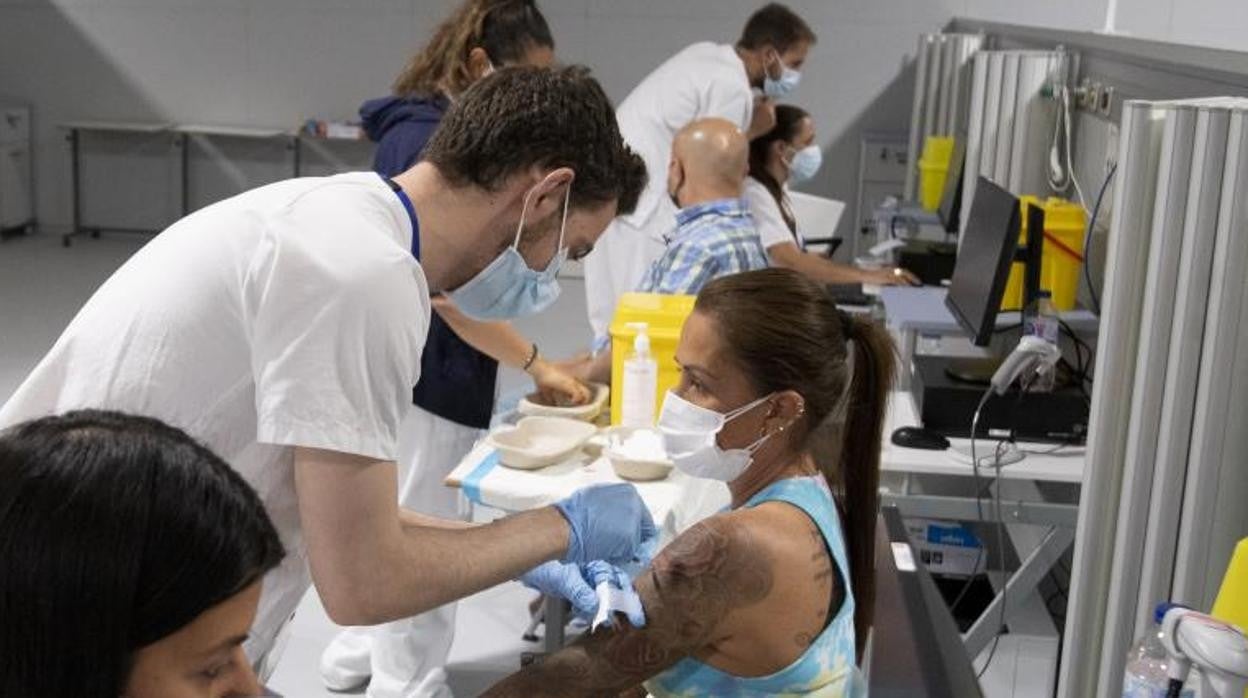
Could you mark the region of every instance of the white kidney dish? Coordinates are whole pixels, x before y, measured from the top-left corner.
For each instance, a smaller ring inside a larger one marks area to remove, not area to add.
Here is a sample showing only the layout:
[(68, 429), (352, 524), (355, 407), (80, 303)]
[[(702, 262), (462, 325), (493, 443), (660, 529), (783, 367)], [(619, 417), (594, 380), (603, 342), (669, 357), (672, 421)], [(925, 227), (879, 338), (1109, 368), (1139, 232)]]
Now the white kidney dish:
[(558, 463), (574, 455), (598, 429), (585, 421), (558, 417), (547, 417), (533, 416), (523, 418), (513, 427), (500, 429), (487, 436), (487, 443), (499, 451), (501, 464), (512, 468), (528, 470), (538, 469)]
[(522, 416), (560, 417), (590, 422), (594, 421), (603, 411), (609, 396), (609, 387), (602, 384), (593, 384), (589, 386), (593, 390), (593, 395), (590, 401), (584, 405), (568, 406), (547, 405), (539, 402), (537, 394), (531, 394), (521, 399), (516, 409)]

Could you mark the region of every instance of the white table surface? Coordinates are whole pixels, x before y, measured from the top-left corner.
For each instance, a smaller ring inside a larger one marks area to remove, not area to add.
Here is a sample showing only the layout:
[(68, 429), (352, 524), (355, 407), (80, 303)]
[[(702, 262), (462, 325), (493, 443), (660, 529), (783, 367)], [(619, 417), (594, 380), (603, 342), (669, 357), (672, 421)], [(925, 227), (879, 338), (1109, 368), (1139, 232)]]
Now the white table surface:
[(626, 482), (633, 485), (650, 512), (660, 533), (660, 542), (664, 544), (689, 525), (727, 506), (730, 497), (724, 483), (692, 478), (674, 469), (665, 479), (645, 482), (633, 482), (618, 478), (606, 457), (595, 457), (580, 452), (560, 463), (534, 470), (520, 470), (507, 467), (498, 460), (496, 450), (483, 439), (444, 479), (445, 485), (462, 489), (469, 501), (513, 513), (549, 506), (586, 486)]
[[(966, 334), (945, 303), (949, 290), (942, 287), (912, 287), (894, 286), (881, 288), (879, 295), (884, 303), (888, 324), (898, 330), (942, 334)], [(1083, 332), (1095, 331), (1099, 325), (1099, 317), (1087, 310), (1062, 311), (1059, 316), (1076, 331)], [(1021, 314), (1017, 312), (998, 313), (996, 327), (1003, 327), (1021, 323)]]
[(137, 122), (115, 121), (73, 121), (58, 123), (59, 127), (68, 130), (121, 132), (142, 133), (150, 134), (163, 132), (171, 129), (173, 124), (165, 122)]
[[(892, 396), (885, 425), (883, 449), (881, 455), (881, 468), (884, 472), (973, 477), (973, 468), (968, 464), (955, 460), (948, 452), (906, 448), (893, 445), (890, 438), (895, 428), (920, 425), (911, 392), (897, 391)], [(1001, 480), (1027, 480), (1049, 482), (1082, 483), (1086, 449), (1082, 446), (1069, 446), (1046, 456), (1028, 453), (1022, 461), (1001, 467)], [(1052, 444), (1031, 444), (1019, 442), (1019, 449), (1023, 451), (1050, 451), (1056, 447)], [(976, 450), (991, 453), (996, 441), (991, 439), (976, 439)], [(970, 439), (950, 439), (953, 446), (969, 448)], [(980, 477), (993, 477), (993, 469), (980, 467)]]
[(260, 127), (196, 124), (181, 124), (173, 127), (174, 131), (191, 135), (199, 135), (265, 139), (281, 137), (290, 137), (294, 135), (294, 130), (271, 127)]

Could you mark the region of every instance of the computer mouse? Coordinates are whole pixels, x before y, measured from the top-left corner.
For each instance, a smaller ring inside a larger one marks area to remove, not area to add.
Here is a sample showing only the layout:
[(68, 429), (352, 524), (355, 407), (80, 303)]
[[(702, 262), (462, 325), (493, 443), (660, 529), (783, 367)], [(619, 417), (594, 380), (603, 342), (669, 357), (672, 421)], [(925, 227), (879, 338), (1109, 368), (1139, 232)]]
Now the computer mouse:
[(896, 429), (891, 436), (892, 443), (900, 447), (930, 450), (947, 450), (951, 445), (947, 438), (935, 432), (918, 427), (907, 426)]

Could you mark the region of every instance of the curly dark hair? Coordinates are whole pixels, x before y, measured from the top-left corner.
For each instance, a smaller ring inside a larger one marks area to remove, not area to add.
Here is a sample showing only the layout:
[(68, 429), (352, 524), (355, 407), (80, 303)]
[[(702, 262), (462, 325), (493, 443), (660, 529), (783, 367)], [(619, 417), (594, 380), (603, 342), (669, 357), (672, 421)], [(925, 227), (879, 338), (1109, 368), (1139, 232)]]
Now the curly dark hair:
[(769, 46), (783, 53), (799, 43), (817, 43), (817, 36), (806, 21), (785, 5), (777, 3), (770, 3), (757, 11), (748, 19), (738, 43), (739, 47), (751, 50)]
[(509, 67), (477, 82), (449, 110), (425, 150), (424, 159), (436, 166), (442, 175), (455, 186), (473, 185), (496, 192), (510, 176), (535, 166), (545, 168), (570, 167), (576, 174), (570, 195), (573, 208), (596, 207), (616, 200), (619, 215), (633, 212), (648, 178), (643, 160), (626, 145), (620, 133), (611, 101), (586, 67), (572, 66), (553, 70), (530, 67)]

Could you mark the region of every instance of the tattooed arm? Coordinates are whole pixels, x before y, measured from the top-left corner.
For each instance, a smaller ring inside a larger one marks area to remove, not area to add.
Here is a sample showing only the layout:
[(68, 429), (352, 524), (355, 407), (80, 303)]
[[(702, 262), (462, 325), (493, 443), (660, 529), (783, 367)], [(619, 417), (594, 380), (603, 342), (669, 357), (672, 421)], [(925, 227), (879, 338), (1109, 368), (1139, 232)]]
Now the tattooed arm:
[(613, 695), (634, 687), (722, 637), (719, 629), (724, 619), (734, 611), (765, 599), (771, 590), (773, 581), (772, 562), (755, 542), (750, 531), (731, 514), (715, 516), (691, 528), (669, 545), (634, 583), (647, 614), (646, 628), (620, 627), (596, 631), (554, 655), (505, 679), (484, 694), (485, 698), (547, 696), (592, 696)]

